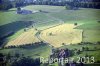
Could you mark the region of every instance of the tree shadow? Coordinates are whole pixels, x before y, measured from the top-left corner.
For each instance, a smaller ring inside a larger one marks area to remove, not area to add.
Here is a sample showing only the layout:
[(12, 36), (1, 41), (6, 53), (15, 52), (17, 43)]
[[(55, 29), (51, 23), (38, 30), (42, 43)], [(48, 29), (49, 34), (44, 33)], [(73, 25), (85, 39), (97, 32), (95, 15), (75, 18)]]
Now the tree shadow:
[(33, 24), (35, 22), (33, 21), (15, 21), (17, 22), (13, 22), (0, 26), (0, 38), (1, 38), (9, 34), (9, 33), (13, 33), (12, 34), (22, 29), (27, 28)]

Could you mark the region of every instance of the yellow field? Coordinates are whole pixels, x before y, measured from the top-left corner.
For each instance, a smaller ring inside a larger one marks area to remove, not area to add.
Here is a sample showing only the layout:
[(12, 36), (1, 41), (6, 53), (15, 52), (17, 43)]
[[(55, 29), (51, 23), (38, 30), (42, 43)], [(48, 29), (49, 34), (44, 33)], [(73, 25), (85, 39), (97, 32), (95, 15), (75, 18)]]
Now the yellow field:
[(48, 29), (41, 32), (40, 37), (45, 41), (49, 43), (55, 47), (59, 47), (62, 46), (62, 43), (67, 44), (65, 45), (71, 44), (80, 43), (82, 40), (82, 30), (76, 29), (73, 28), (77, 27), (73, 25), (75, 24), (65, 24), (61, 25)]
[(27, 44), (36, 42), (40, 41), (35, 37), (35, 35), (37, 31), (35, 29), (31, 29), (23, 33), (15, 39), (11, 41), (10, 41), (6, 44), (6, 48), (8, 46), (15, 46)]
[(6, 44), (6, 48), (8, 46), (16, 46), (28, 44), (36, 42), (39, 42), (40, 40), (40, 39), (50, 44), (55, 47), (61, 47), (64, 43), (64, 45), (73, 44), (80, 43), (82, 40), (82, 30), (78, 29), (73, 29), (76, 27), (78, 27), (73, 24), (63, 24), (61, 25), (60, 25), (46, 29), (42, 31), (41, 32), (41, 33), (36, 35), (36, 33), (37, 33), (39, 32), (34, 29), (33, 28), (28, 30), (29, 31), (27, 31), (23, 33), (15, 39), (10, 41)]

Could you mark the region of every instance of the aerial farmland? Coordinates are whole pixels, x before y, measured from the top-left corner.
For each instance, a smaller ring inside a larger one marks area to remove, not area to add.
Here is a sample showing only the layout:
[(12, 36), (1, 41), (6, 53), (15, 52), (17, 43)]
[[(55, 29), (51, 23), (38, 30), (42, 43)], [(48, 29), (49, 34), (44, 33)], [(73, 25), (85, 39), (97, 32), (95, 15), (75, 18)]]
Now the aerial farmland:
[[(71, 50), (79, 49), (85, 47), (87, 47), (91, 50), (89, 51), (84, 51), (78, 56), (85, 56), (87, 53), (89, 56), (93, 56), (95, 57), (95, 61), (100, 61), (99, 55), (100, 53), (98, 53), (100, 50), (100, 9), (85, 8), (81, 8), (77, 10), (69, 10), (64, 7), (66, 6), (58, 6), (40, 5), (27, 5), (29, 6), (21, 7), (21, 8), (25, 13), (21, 14), (18, 13), (21, 13), (16, 11), (19, 9), (15, 8), (12, 8), (7, 11), (0, 11), (0, 48), (0, 53), (2, 53), (6, 55), (10, 53), (13, 55), (15, 54), (13, 53), (21, 53), (32, 58), (45, 57), (49, 57), (51, 51), (53, 46), (56, 49), (65, 49), (67, 48)], [(75, 56), (70, 56), (75, 58), (78, 55), (73, 55)], [(52, 65), (56, 66), (55, 63)], [(94, 50), (94, 47), (96, 49), (98, 50)], [(27, 14), (26, 14), (27, 11), (29, 13)], [(93, 50), (95, 51), (91, 52)]]

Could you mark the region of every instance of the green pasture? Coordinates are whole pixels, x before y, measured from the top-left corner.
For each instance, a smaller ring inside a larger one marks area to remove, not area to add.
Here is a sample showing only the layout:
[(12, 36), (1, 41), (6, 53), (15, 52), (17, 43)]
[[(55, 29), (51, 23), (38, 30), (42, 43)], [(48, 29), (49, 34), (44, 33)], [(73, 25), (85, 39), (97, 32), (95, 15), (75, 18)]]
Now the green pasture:
[(27, 48), (19, 48), (5, 49), (0, 49), (0, 53), (4, 53), (2, 54), (7, 55), (9, 53), (13, 56), (17, 53), (22, 54), (26, 57), (28, 57), (28, 56), (33, 58), (44, 57), (44, 58), (49, 57), (50, 53), (50, 47), (47, 45), (42, 45), (44, 46), (41, 45), (39, 46), (35, 46), (37, 47), (32, 46)]
[(96, 20), (100, 20), (99, 16), (100, 18), (100, 10), (98, 9), (87, 9), (89, 8), (85, 9), (82, 8), (78, 10), (63, 10), (59, 12), (54, 13), (50, 13), (51, 15), (62, 20), (66, 22), (73, 21), (81, 21), (88, 20), (86, 21)]
[(100, 41), (100, 37), (99, 39), (100, 35), (100, 23), (97, 21), (93, 21), (85, 23), (84, 24), (77, 27), (76, 29), (83, 29), (83, 42), (96, 42)]

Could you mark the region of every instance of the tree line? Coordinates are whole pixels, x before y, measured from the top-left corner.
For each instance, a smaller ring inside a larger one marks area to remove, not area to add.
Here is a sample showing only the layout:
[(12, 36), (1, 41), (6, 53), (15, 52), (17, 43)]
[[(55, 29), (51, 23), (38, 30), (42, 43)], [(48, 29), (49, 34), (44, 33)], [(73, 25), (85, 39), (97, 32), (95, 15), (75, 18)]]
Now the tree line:
[(36, 5), (49, 5), (62, 6), (66, 6), (66, 4), (74, 7), (79, 7), (92, 8), (100, 8), (99, 5), (100, 7), (100, 1), (98, 0), (66, 0), (68, 1), (64, 0), (0, 0), (0, 10), (7, 10), (11, 8), (18, 7), (20, 7), (33, 4)]

